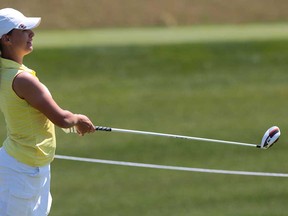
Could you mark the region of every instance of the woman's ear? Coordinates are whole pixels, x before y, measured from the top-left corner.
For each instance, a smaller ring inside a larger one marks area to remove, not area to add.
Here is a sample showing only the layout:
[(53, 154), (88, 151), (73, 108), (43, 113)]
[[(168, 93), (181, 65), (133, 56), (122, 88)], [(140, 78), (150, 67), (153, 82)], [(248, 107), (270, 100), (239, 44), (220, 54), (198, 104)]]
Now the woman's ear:
[(6, 44), (10, 42), (11, 40), (9, 35), (6, 34), (2, 36), (1, 41), (2, 44)]

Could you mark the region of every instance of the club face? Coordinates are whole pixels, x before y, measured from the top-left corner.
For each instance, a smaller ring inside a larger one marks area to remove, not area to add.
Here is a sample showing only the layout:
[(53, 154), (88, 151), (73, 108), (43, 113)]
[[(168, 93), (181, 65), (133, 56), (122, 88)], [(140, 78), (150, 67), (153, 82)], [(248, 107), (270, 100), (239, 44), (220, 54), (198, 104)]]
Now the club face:
[(262, 139), (261, 145), (259, 147), (262, 149), (267, 149), (274, 145), (279, 139), (279, 138), (281, 134), (279, 127), (275, 126), (274, 126), (270, 128), (265, 132), (265, 133)]

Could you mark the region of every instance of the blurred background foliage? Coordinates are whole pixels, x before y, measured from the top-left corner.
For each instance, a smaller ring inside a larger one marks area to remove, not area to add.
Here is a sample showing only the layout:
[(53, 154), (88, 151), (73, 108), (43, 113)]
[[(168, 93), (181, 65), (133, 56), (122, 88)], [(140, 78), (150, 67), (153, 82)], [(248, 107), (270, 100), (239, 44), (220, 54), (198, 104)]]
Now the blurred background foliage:
[(104, 27), (132, 27), (155, 26), (176, 26), (200, 24), (229, 24), (258, 22), (283, 22), (288, 21), (288, 7), (287, 0), (192, 0), (51, 0), (47, 1), (43, 0), (1, 0), (0, 7), (13, 7), (30, 16), (40, 16), (44, 19), (40, 28), (59, 29), (70, 29)]

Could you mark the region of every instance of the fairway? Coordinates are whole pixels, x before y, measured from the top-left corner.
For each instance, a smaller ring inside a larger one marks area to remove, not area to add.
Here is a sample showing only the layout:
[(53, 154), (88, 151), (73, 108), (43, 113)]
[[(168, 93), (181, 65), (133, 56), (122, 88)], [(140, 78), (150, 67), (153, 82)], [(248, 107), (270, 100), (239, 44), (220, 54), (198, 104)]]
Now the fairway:
[(198, 42), (216, 42), (255, 41), (287, 39), (288, 35), (288, 23), (283, 23), (279, 24), (275, 23), (273, 24), (253, 24), (231, 25), (215, 25), (207, 26), (197, 25), (193, 26), (161, 28), (157, 27), (151, 28), (102, 29), (96, 30), (83, 30), (49, 31), (40, 31), (38, 35), (35, 39), (36, 43), (36, 47), (48, 48), (55, 47), (68, 47), (99, 46), (105, 46), (142, 45), (147, 45), (168, 44)]
[[(168, 133), (252, 143), (260, 143), (264, 132), (273, 125), (279, 126), (282, 132), (279, 142), (266, 151), (255, 148), (160, 137), (98, 132), (82, 137), (72, 134), (65, 134), (61, 129), (57, 129), (57, 154), (107, 160), (186, 167), (257, 172), (288, 173), (286, 162), (288, 147), (287, 143), (288, 73), (288, 26), (284, 24), (233, 26), (203, 26), (161, 29), (119, 29), (71, 31), (37, 31), (34, 42), (35, 51), (26, 59), (26, 65), (35, 69), (40, 80), (47, 85), (55, 100), (64, 108), (74, 112), (87, 114), (98, 125), (163, 133)], [(288, 182), (286, 178), (216, 174), (122, 166), (55, 159), (52, 165), (52, 187), (53, 203), (51, 216), (77, 215), (126, 216), (221, 216), (225, 215), (242, 216), (276, 216), (287, 215)], [(1, 139), (5, 138), (4, 122), (1, 118)]]

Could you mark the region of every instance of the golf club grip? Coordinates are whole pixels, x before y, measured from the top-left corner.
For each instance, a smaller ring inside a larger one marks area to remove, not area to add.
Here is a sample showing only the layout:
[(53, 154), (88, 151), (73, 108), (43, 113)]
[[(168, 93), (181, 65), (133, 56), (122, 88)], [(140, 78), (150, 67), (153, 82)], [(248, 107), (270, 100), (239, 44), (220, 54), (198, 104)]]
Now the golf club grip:
[(104, 131), (111, 132), (112, 131), (111, 127), (95, 126), (95, 130), (98, 131)]

